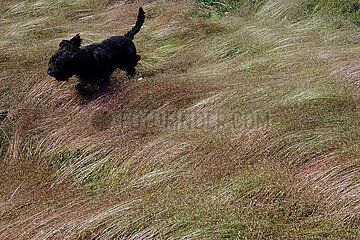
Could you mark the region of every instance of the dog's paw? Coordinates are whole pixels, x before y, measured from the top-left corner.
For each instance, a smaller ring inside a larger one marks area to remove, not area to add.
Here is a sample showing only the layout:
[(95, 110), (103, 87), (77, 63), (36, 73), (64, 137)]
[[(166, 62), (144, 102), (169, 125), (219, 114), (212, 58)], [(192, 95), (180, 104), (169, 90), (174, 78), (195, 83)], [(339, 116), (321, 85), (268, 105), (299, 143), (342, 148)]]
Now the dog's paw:
[(75, 85), (75, 89), (78, 91), (80, 91), (84, 90), (85, 86), (85, 84), (79, 83)]
[(130, 69), (132, 70), (128, 70), (126, 73), (126, 76), (132, 76), (130, 77), (135, 76), (136, 72), (135, 69)]

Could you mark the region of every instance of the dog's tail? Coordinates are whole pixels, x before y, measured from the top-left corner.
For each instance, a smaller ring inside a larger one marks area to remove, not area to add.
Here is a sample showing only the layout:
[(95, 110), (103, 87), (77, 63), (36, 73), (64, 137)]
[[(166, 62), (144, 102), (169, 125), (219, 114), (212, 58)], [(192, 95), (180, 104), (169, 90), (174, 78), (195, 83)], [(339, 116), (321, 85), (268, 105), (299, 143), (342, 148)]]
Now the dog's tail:
[(130, 38), (132, 41), (133, 39), (135, 34), (137, 34), (142, 26), (144, 22), (145, 18), (145, 13), (143, 9), (143, 8), (140, 7), (139, 10), (138, 17), (137, 21), (135, 25), (129, 32), (125, 34), (125, 37)]

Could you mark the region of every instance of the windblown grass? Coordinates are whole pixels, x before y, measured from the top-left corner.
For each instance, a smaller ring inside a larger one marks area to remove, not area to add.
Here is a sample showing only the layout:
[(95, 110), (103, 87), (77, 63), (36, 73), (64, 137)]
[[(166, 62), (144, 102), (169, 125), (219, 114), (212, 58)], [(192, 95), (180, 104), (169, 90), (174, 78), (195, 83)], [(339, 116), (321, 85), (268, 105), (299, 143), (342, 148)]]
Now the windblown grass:
[[(245, 1), (227, 14), (223, 13), (209, 19), (215, 9), (205, 8), (194, 1), (140, 3), (128, 1), (9, 1), (0, 4), (0, 68), (0, 105), (9, 111), (0, 128), (0, 239), (149, 239), (156, 238), (215, 239), (219, 238), (274, 239), (356, 239), (359, 234), (359, 137), (358, 84), (360, 51), (356, 23), (346, 12), (352, 1), (322, 1), (314, 5), (314, 1)], [(144, 5), (147, 19), (135, 41), (142, 59), (139, 63), (137, 80), (128, 80), (121, 71), (114, 72), (110, 90), (83, 96), (74, 90), (75, 79), (65, 83), (58, 83), (46, 75), (48, 57), (55, 51), (60, 40), (80, 33), (86, 44), (100, 41), (112, 35), (125, 33), (136, 22), (137, 7)], [(249, 3), (253, 10), (243, 15)]]

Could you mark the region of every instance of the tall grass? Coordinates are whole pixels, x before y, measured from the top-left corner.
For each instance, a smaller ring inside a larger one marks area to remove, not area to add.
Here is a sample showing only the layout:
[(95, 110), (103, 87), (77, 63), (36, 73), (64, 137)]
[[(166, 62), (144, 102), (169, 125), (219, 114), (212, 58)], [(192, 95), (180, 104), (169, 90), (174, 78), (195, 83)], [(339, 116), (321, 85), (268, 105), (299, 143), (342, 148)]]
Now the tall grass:
[[(352, 1), (218, 1), (227, 6), (237, 6), (213, 17), (215, 5), (210, 1), (182, 1), (178, 2), (156, 1), (150, 3), (122, 1), (43, 1), (1, 2), (0, 39), (0, 76), (1, 106), (9, 111), (0, 130), (0, 239), (154, 239), (215, 239), (219, 238), (274, 239), (356, 239), (359, 234), (359, 124), (357, 80), (359, 76), (356, 22), (350, 17)], [(76, 77), (65, 83), (60, 83), (46, 75), (48, 57), (57, 49), (59, 41), (80, 33), (86, 44), (100, 41), (109, 36), (125, 33), (136, 21), (137, 7), (144, 5), (147, 19), (144, 26), (134, 40), (142, 58), (137, 69), (139, 75), (136, 80), (127, 80), (123, 72), (115, 71), (109, 90), (83, 96), (74, 90)], [(250, 4), (253, 10), (244, 15), (244, 11)]]

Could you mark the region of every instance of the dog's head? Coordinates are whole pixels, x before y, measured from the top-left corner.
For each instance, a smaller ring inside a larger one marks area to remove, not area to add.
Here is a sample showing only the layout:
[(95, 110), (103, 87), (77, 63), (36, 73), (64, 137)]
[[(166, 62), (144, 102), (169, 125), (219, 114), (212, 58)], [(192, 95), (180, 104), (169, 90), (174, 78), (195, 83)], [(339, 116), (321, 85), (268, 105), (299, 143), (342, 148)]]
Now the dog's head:
[(75, 70), (74, 66), (76, 57), (80, 50), (81, 39), (78, 33), (76, 36), (69, 40), (64, 40), (59, 43), (59, 48), (55, 54), (50, 58), (49, 63), (48, 74), (53, 77), (55, 77), (59, 81), (67, 81), (71, 76), (75, 74)]

